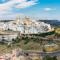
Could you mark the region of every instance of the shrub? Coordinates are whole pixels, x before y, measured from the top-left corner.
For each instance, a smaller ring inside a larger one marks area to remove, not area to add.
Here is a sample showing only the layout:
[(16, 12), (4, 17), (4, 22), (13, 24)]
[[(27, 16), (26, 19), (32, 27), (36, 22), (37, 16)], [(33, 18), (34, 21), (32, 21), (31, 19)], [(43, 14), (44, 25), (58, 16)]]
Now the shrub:
[(47, 55), (47, 56), (44, 57), (43, 60), (57, 60), (57, 57), (55, 56), (52, 57)]

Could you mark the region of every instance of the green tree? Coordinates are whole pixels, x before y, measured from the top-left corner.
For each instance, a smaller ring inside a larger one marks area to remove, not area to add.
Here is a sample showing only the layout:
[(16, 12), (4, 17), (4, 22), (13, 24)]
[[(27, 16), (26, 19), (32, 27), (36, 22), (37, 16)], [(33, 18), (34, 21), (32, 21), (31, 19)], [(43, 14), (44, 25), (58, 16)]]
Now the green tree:
[(57, 60), (57, 56), (55, 56), (54, 55), (53, 60)]
[(44, 57), (43, 60), (57, 60), (57, 57), (55, 56), (52, 57), (47, 55), (47, 56)]
[(23, 44), (27, 44), (29, 42), (29, 38), (27, 37), (25, 37), (24, 41), (25, 39), (25, 43)]
[(13, 43), (19, 43), (20, 42), (20, 38), (18, 37), (15, 38), (17, 39), (12, 39)]

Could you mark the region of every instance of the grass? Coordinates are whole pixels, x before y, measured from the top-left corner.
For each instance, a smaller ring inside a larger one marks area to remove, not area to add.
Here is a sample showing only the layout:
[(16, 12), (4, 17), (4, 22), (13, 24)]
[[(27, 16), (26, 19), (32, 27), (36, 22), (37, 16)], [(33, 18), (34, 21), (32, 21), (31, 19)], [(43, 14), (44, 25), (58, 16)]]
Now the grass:
[[(32, 38), (34, 37), (30, 38), (26, 37), (22, 39), (21, 38), (19, 42), (19, 39), (13, 40), (15, 42), (9, 46), (6, 44), (1, 44), (0, 42), (0, 54), (4, 53), (11, 52), (11, 50), (18, 48), (20, 48), (24, 50), (37, 50), (42, 51), (42, 48), (43, 44), (49, 43), (44, 41), (45, 42), (41, 42), (43, 41), (37, 38)], [(17, 41), (16, 42), (16, 40), (17, 40)], [(60, 42), (59, 41), (59, 43), (60, 43)], [(60, 47), (60, 44), (59, 45)]]
[(13, 44), (10, 46), (9, 46), (6, 44), (0, 44), (0, 54), (7, 53), (7, 52), (11, 52), (11, 50), (18, 48), (22, 48), (24, 50), (41, 50), (41, 45), (40, 44), (36, 42), (30, 41), (29, 41), (26, 45), (24, 40), (23, 40), (18, 43)]
[(1, 45), (0, 43), (0, 54), (6, 53), (11, 51), (11, 48), (8, 48), (7, 45), (3, 45), (5, 44)]
[(58, 28), (54, 31), (59, 34), (60, 34), (60, 28)]

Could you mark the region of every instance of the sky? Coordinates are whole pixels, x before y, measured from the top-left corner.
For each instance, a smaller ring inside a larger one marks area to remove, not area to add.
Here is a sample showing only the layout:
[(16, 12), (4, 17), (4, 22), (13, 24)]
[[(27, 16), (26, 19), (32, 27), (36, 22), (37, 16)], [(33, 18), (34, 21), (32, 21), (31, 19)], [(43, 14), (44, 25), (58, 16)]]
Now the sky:
[(3, 19), (1, 20), (6, 19), (14, 19), (18, 16), (23, 17), (23, 16), (27, 16), (32, 18), (41, 19), (55, 19), (56, 21), (56, 19), (60, 20), (60, 0), (0, 0), (0, 20)]

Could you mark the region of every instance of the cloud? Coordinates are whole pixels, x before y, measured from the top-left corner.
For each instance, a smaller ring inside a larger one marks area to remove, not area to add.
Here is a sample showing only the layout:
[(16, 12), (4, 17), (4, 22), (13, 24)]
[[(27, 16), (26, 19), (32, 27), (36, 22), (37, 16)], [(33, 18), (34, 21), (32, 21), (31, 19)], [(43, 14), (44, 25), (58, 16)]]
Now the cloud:
[(57, 9), (51, 8), (44, 8), (44, 11), (52, 11)]
[(16, 14), (17, 15), (16, 13), (18, 12), (14, 12), (14, 7), (16, 9), (20, 9), (29, 7), (38, 3), (36, 2), (39, 0), (2, 0), (2, 4), (0, 1), (0, 16), (5, 16), (6, 14), (6, 16), (10, 14), (11, 15), (12, 15)]
[(0, 4), (0, 11), (9, 11), (10, 9), (10, 11), (14, 8), (12, 7), (17, 8), (24, 8), (37, 4), (37, 2), (36, 4), (37, 0), (33, 0), (29, 1), (25, 0), (9, 0), (9, 1), (3, 4)]
[(38, 4), (34, 2), (36, 1), (29, 1), (26, 3), (27, 2), (23, 2), (23, 3), (16, 6), (14, 7), (19, 8), (25, 8), (36, 4)]

